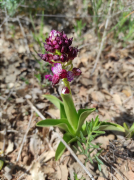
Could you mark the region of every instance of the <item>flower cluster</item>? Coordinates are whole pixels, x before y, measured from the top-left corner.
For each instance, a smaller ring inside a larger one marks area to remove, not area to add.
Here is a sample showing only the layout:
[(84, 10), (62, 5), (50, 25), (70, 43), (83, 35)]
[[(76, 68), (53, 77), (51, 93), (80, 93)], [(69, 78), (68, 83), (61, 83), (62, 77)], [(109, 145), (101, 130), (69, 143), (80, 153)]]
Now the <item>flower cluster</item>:
[(73, 38), (68, 38), (67, 35), (63, 32), (55, 31), (57, 30), (52, 30), (49, 36), (50, 37), (46, 39), (46, 43), (44, 43), (44, 47), (47, 52), (50, 52), (46, 54), (38, 54), (43, 60), (51, 64), (52, 66), (51, 71), (52, 69), (53, 75), (46, 75), (45, 78), (52, 82), (53, 85), (59, 83), (60, 79), (65, 79), (70, 82), (73, 80), (74, 76), (78, 76), (82, 73), (81, 72), (78, 68), (73, 68), (72, 60), (77, 56), (78, 50), (78, 49), (71, 46)]

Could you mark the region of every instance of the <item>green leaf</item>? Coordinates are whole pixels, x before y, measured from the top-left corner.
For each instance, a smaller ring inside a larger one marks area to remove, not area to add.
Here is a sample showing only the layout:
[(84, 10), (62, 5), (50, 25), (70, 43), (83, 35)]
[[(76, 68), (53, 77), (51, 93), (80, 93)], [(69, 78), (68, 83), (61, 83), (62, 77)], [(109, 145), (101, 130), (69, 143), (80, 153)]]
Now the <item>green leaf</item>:
[[(44, 95), (42, 96), (46, 98), (53, 103), (59, 110), (62, 104), (63, 105), (63, 102), (61, 101), (56, 97), (52, 95)], [(64, 107), (65, 106), (63, 106), (63, 107)]]
[(74, 135), (75, 133), (70, 125), (67, 120), (68, 119), (63, 118), (61, 119), (49, 119), (43, 120), (37, 123), (36, 125), (40, 127), (46, 127), (55, 126), (60, 128), (65, 131), (70, 133), (70, 134)]
[[(66, 148), (66, 146), (61, 142), (60, 142), (56, 151), (55, 158), (56, 161), (59, 160), (59, 159), (62, 155), (64, 152)], [(64, 134), (63, 138), (66, 143), (69, 144), (77, 140), (78, 139), (74, 138), (67, 133), (65, 134)]]
[(78, 146), (81, 150), (82, 153), (84, 153), (84, 150), (80, 142), (78, 140), (77, 142)]
[(69, 123), (75, 131), (76, 131), (78, 124), (78, 115), (74, 105), (73, 100), (71, 94), (61, 94), (61, 96), (63, 100), (65, 112)]
[(4, 164), (4, 161), (0, 160), (0, 170), (1, 170)]
[(100, 134), (105, 134), (105, 132), (103, 131), (93, 131), (93, 133), (95, 133), (99, 135)]
[(93, 143), (88, 142), (88, 144), (94, 148), (99, 148), (99, 146), (97, 145), (91, 144)]
[(91, 163), (93, 164), (93, 161), (91, 157), (90, 158), (90, 154), (88, 157)]
[(63, 104), (60, 104), (60, 118), (66, 118), (67, 119), (65, 111), (64, 106)]
[(113, 123), (107, 122), (102, 122), (98, 130), (106, 130), (104, 131), (109, 130), (116, 131), (125, 132), (124, 126), (123, 128), (121, 125)]
[(41, 84), (41, 74), (35, 74), (35, 76), (38, 80)]
[(100, 172), (101, 170), (101, 164), (98, 164), (98, 168)]
[(92, 109), (80, 109), (78, 112), (79, 119), (78, 124), (77, 131), (79, 131), (82, 127), (83, 124), (85, 120), (88, 116), (90, 114), (94, 111), (95, 111), (95, 108), (90, 108)]
[(125, 123), (123, 123), (124, 128), (127, 130), (129, 130), (129, 128), (127, 124)]
[(49, 100), (59, 109), (60, 109), (60, 118), (67, 118), (66, 115), (64, 107), (63, 102), (61, 101), (56, 97), (52, 95), (43, 95), (43, 97), (47, 98)]

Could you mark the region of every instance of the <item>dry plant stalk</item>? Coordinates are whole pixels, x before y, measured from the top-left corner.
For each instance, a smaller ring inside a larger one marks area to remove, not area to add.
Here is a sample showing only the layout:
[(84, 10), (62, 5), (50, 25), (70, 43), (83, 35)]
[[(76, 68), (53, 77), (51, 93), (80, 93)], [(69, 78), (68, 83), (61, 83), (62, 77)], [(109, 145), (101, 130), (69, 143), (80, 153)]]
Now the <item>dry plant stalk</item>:
[(111, 0), (111, 1), (108, 13), (108, 18), (107, 18), (104, 31), (101, 43), (98, 54), (96, 58), (96, 59), (92, 72), (91, 71), (91, 76), (92, 76), (95, 70), (97, 65), (100, 58), (100, 57), (103, 47), (106, 35), (107, 30), (110, 17), (111, 10), (112, 8), (113, 0)]

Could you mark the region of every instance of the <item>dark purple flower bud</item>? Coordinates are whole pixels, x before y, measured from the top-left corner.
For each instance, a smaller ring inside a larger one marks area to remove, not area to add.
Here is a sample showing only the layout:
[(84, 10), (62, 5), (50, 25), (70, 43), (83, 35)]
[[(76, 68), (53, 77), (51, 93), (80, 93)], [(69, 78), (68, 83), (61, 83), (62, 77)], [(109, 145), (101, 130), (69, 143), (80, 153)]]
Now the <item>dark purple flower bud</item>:
[(44, 44), (44, 46), (45, 50), (50, 52), (53, 53), (55, 52), (55, 49), (51, 46), (47, 44)]
[(67, 78), (67, 71), (64, 69), (63, 68), (60, 74), (60, 78), (62, 78), (60, 79)]
[(57, 41), (55, 40), (51, 43), (54, 45), (58, 44), (57, 43)]
[(59, 44), (62, 45), (64, 44), (64, 40), (60, 39)]
[(65, 38), (66, 40), (67, 36), (64, 32), (63, 37), (64, 38)]
[(45, 75), (45, 79), (49, 79), (47, 80), (52, 81), (52, 75)]
[(43, 60), (49, 63), (53, 63), (50, 61), (53, 59), (53, 55), (51, 54), (38, 54), (41, 58)]
[(52, 78), (52, 84), (54, 85), (58, 83), (59, 83), (60, 77), (59, 79), (59, 75), (55, 74), (54, 74)]
[(60, 56), (58, 55), (54, 55), (53, 58), (54, 61), (60, 61)]
[(72, 43), (73, 38), (74, 37), (68, 39), (68, 45), (70, 46)]
[(78, 76), (81, 75), (82, 72), (81, 71), (79, 68), (73, 68), (72, 71), (74, 76)]
[(58, 43), (61, 39), (61, 37), (56, 37), (55, 39)]
[(62, 54), (60, 57), (60, 58), (62, 62), (66, 62), (68, 59), (67, 55), (66, 54)]
[(54, 47), (54, 48), (59, 50), (61, 47), (60, 45), (56, 44)]
[(67, 51), (67, 47), (66, 46), (62, 46), (61, 51), (61, 53), (66, 53)]
[(73, 80), (74, 76), (72, 71), (68, 71), (67, 74), (67, 80), (70, 82)]
[(71, 61), (72, 60), (77, 56), (78, 50), (78, 49), (70, 46), (67, 53), (68, 53), (68, 57)]
[(61, 92), (63, 94), (69, 94), (70, 92), (68, 88), (66, 87), (64, 87)]

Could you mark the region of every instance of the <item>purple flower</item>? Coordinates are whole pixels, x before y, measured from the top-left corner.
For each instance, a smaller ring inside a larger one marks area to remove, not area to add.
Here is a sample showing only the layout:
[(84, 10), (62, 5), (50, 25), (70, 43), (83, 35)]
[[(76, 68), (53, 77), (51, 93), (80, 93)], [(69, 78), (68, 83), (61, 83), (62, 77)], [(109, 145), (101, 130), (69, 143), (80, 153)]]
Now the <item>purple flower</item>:
[(61, 93), (64, 94), (69, 94), (70, 92), (68, 88), (66, 87), (63, 88)]
[(52, 84), (54, 85), (58, 83), (59, 83), (60, 80), (59, 75), (55, 74), (54, 74), (52, 78)]
[(46, 51), (53, 53), (55, 52), (55, 48), (53, 46), (46, 44), (44, 44), (44, 47)]
[(62, 69), (61, 73), (60, 71), (60, 78), (63, 79), (63, 78), (67, 78), (67, 71), (65, 69)]
[(50, 75), (45, 75), (45, 78), (49, 80), (50, 81), (52, 81), (52, 77), (54, 76)]
[(77, 56), (78, 50), (78, 49), (70, 46), (67, 53), (68, 55), (68, 59), (72, 60)]
[(66, 54), (62, 54), (60, 57), (60, 59), (63, 63), (64, 62), (68, 61), (68, 58)]
[(52, 30), (50, 33), (49, 37), (51, 41), (54, 41), (57, 36), (60, 36), (60, 32), (55, 30)]
[(54, 61), (60, 61), (60, 56), (58, 55), (54, 55), (53, 58)]
[(73, 79), (75, 77), (73, 76), (73, 72), (72, 71), (68, 71), (67, 74), (67, 79), (70, 83)]
[[(51, 52), (48, 54), (39, 54), (39, 55), (43, 60), (52, 64), (52, 68), (51, 69), (53, 73), (53, 77), (52, 75), (45, 75), (45, 78), (52, 82), (53, 85), (57, 84), (60, 80), (65, 78), (70, 82), (73, 80), (74, 76), (78, 76), (82, 74), (81, 73), (80, 69), (76, 68), (74, 68), (70, 71), (68, 71), (70, 63), (66, 63), (70, 60), (72, 60), (77, 56), (78, 50), (79, 49), (71, 46), (73, 38), (68, 38), (66, 34), (64, 32), (60, 32), (55, 30), (52, 30), (48, 38), (46, 38), (46, 40), (44, 44), (44, 47), (46, 51)], [(63, 67), (64, 69), (61, 68)]]
[(72, 71), (74, 76), (78, 76), (81, 75), (82, 72), (81, 71), (79, 68), (73, 68)]
[(62, 71), (62, 65), (59, 63), (55, 63), (53, 67), (51, 69), (53, 73), (54, 74), (55, 74), (59, 75)]
[(41, 58), (43, 60), (47, 62), (52, 64), (54, 62), (50, 61), (53, 59), (53, 55), (51, 54), (38, 54)]
[[(76, 54), (77, 50), (73, 49), (74, 50), (70, 49), (70, 46), (72, 43), (73, 38), (68, 38), (66, 34), (64, 32), (60, 32), (55, 30), (52, 30), (49, 36), (50, 37), (46, 39), (46, 43), (44, 44), (45, 50), (50, 52), (52, 53), (56, 52), (54, 51), (57, 50), (62, 53), (65, 54), (65, 52), (68, 57), (69, 55), (69, 59), (74, 59), (72, 58), (76, 57), (77, 53)], [(68, 60), (68, 58), (65, 59)], [(65, 62), (65, 61), (66, 60), (62, 61)]]

